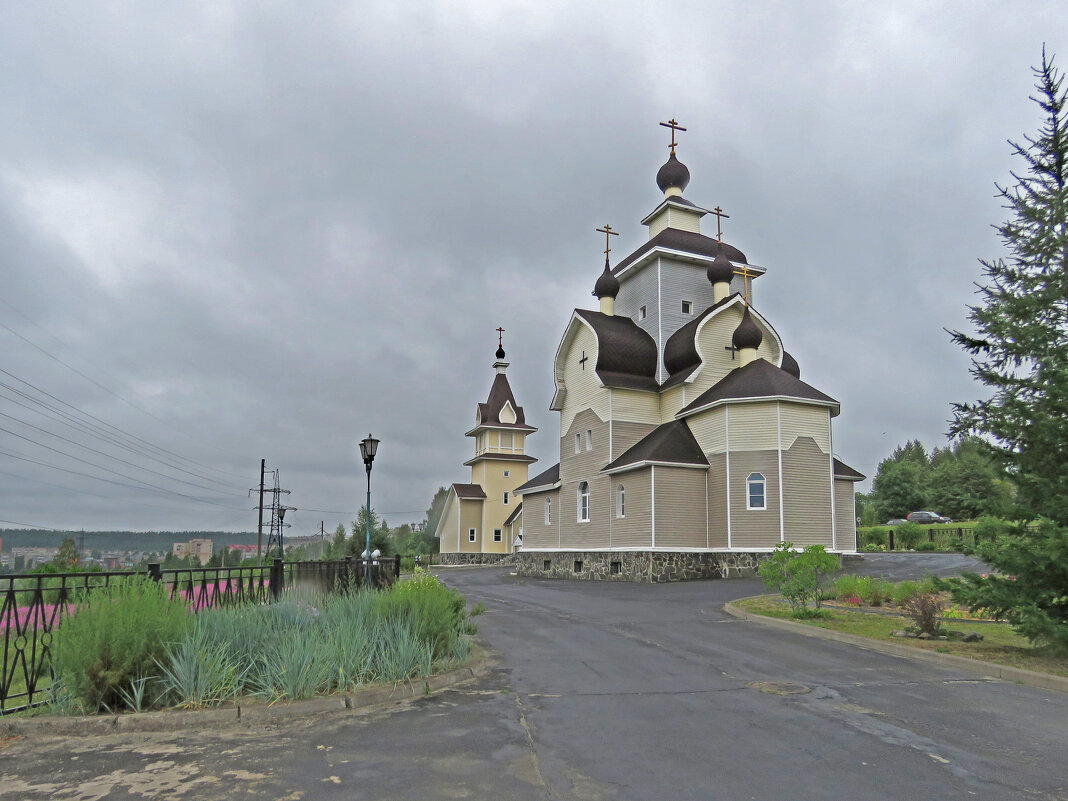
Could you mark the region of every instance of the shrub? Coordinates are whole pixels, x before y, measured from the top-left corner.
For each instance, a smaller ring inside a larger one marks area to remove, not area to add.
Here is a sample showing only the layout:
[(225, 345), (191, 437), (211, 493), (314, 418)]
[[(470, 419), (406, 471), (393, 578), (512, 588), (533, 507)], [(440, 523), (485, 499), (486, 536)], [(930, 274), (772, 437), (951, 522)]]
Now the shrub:
[(922, 590), (919, 583), (911, 581), (903, 581), (893, 586), (890, 599), (896, 606), (902, 606)]
[(185, 707), (199, 707), (217, 705), (235, 697), (242, 687), (250, 664), (234, 658), (227, 642), (212, 636), (212, 626), (203, 624), (213, 615), (205, 613), (198, 618), (191, 631), (181, 642), (171, 648), (166, 658), (158, 663), (160, 694), (159, 700)]
[(833, 582), (831, 586), (831, 597), (838, 599), (846, 599), (852, 597), (860, 597), (861, 578), (852, 574), (848, 574), (837, 577)]
[(810, 601), (818, 611), (821, 604), (821, 584), (826, 577), (840, 568), (840, 560), (835, 556), (828, 553), (822, 545), (809, 545), (801, 552), (794, 550), (792, 542), (783, 542), (776, 547), (771, 557), (760, 565), (758, 572), (767, 588), (779, 591), (795, 611), (806, 610)]
[(151, 580), (141, 578), (123, 584), (91, 591), (70, 618), (57, 629), (53, 653), (53, 665), (57, 681), (62, 683), (74, 704), (86, 713), (95, 713), (104, 708), (122, 708), (124, 693), (131, 697), (138, 692), (138, 682), (158, 672), (157, 662), (165, 658), (167, 647), (182, 640), (192, 625), (192, 614), (184, 603), (170, 601), (161, 585)]
[(895, 530), (895, 544), (898, 548), (909, 549), (915, 548), (918, 543), (923, 539), (925, 533), (925, 529), (917, 523), (907, 522), (898, 526)]
[(880, 606), (892, 597), (893, 585), (885, 579), (864, 577), (867, 579), (860, 588), (860, 594), (862, 599), (868, 604), (872, 606)]
[(936, 543), (928, 541), (918, 543), (915, 547), (915, 551), (926, 552), (936, 551), (940, 548)]
[(873, 543), (862, 546), (859, 550), (862, 552), (885, 552), (886, 548), (882, 545)]
[(922, 592), (916, 594), (905, 603), (902, 608), (904, 612), (913, 622), (920, 632), (935, 635), (941, 630), (941, 626), (943, 606), (941, 599), (937, 594)]
[(982, 542), (991, 542), (997, 539), (997, 537), (1010, 533), (1012, 527), (1009, 523), (999, 518), (991, 516), (982, 516), (978, 520), (973, 530), (974, 542), (977, 545)]
[(858, 540), (864, 546), (877, 545), (885, 547), (888, 542), (888, 530), (884, 527), (868, 527), (858, 529)]

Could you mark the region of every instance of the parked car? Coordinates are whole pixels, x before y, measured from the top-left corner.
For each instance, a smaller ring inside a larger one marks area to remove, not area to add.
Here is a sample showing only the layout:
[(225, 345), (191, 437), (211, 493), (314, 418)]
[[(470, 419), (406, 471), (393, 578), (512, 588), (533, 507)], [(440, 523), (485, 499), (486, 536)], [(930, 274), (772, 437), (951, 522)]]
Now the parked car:
[(908, 521), (904, 519), (897, 518), (889, 520), (884, 525), (891, 526), (896, 526), (901, 525)]
[(906, 521), (913, 522), (920, 524), (932, 524), (953, 522), (948, 518), (930, 511), (914, 511), (906, 516)]

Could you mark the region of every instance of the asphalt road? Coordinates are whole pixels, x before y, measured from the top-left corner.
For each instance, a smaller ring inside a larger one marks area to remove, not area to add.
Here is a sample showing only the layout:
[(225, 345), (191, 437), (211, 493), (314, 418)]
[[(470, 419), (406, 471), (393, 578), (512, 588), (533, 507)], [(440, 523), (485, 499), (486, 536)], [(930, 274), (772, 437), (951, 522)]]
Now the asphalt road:
[[(488, 608), (478, 623), (496, 664), (484, 677), (455, 690), (368, 713), (325, 716), (271, 728), (66, 738), (34, 736), (0, 745), (0, 799), (72, 798), (81, 801), (136, 798), (405, 799), (750, 799), (795, 801), (841, 799), (1068, 799), (1068, 695), (1001, 682), (739, 621), (722, 613), (723, 602), (762, 591), (755, 579), (654, 585), (518, 579), (502, 568), (443, 570), (445, 580)], [(909, 578), (926, 568), (944, 574), (968, 565), (925, 554), (916, 560), (880, 556), (849, 569)]]

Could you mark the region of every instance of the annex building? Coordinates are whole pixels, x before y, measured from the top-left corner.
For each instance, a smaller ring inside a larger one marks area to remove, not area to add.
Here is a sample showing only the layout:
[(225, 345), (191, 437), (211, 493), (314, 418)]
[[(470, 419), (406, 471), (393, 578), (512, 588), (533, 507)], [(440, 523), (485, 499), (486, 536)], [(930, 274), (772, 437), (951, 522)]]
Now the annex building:
[[(854, 483), (865, 477), (835, 458), (832, 422), (841, 410), (837, 400), (801, 380), (799, 365), (754, 302), (753, 283), (767, 273), (721, 237), (722, 210), (703, 208), (683, 196), (691, 175), (675, 154), (674, 120), (670, 156), (655, 178), (663, 197), (641, 223), (648, 227), (648, 241), (613, 265), (606, 245), (604, 270), (593, 284), (598, 310), (575, 309), (559, 343), (554, 366), (555, 394), (550, 408), (560, 413), (559, 462), (528, 481), (502, 484), (500, 474), (510, 466), (527, 468), (521, 438), (532, 431), (513, 402), (505, 412), (501, 400), (508, 392), (495, 383), (488, 402), (479, 406), (478, 425), (467, 435), (479, 437), (471, 485), (454, 485), (438, 532), (443, 552), (507, 547), (506, 540), (486, 542), (482, 532), (499, 524), (502, 538), (522, 543), (515, 554), (519, 575), (650, 581), (729, 576), (750, 571), (779, 543), (822, 544), (835, 553), (856, 551)], [(702, 220), (711, 213), (717, 216), (717, 237), (702, 234)], [(522, 506), (503, 516), (502, 495), (522, 497)], [(518, 443), (520, 450), (501, 451), (501, 442)], [(614, 232), (605, 225), (606, 243)]]

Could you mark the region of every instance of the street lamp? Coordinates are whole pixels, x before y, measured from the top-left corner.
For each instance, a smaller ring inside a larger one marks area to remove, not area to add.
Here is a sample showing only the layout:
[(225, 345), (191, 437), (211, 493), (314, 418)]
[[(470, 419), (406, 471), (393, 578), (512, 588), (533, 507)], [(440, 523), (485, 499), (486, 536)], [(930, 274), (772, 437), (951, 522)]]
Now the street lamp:
[(283, 506), (279, 506), (278, 510), (279, 530), (279, 558), (284, 560), (284, 519), (287, 508)]
[(370, 435), (360, 442), (360, 449), (367, 475), (366, 535), (366, 549), (364, 557), (365, 561), (366, 584), (370, 587), (371, 575), (370, 561), (371, 551), (370, 545), (371, 525), (370, 477), (372, 465), (380, 441)]

